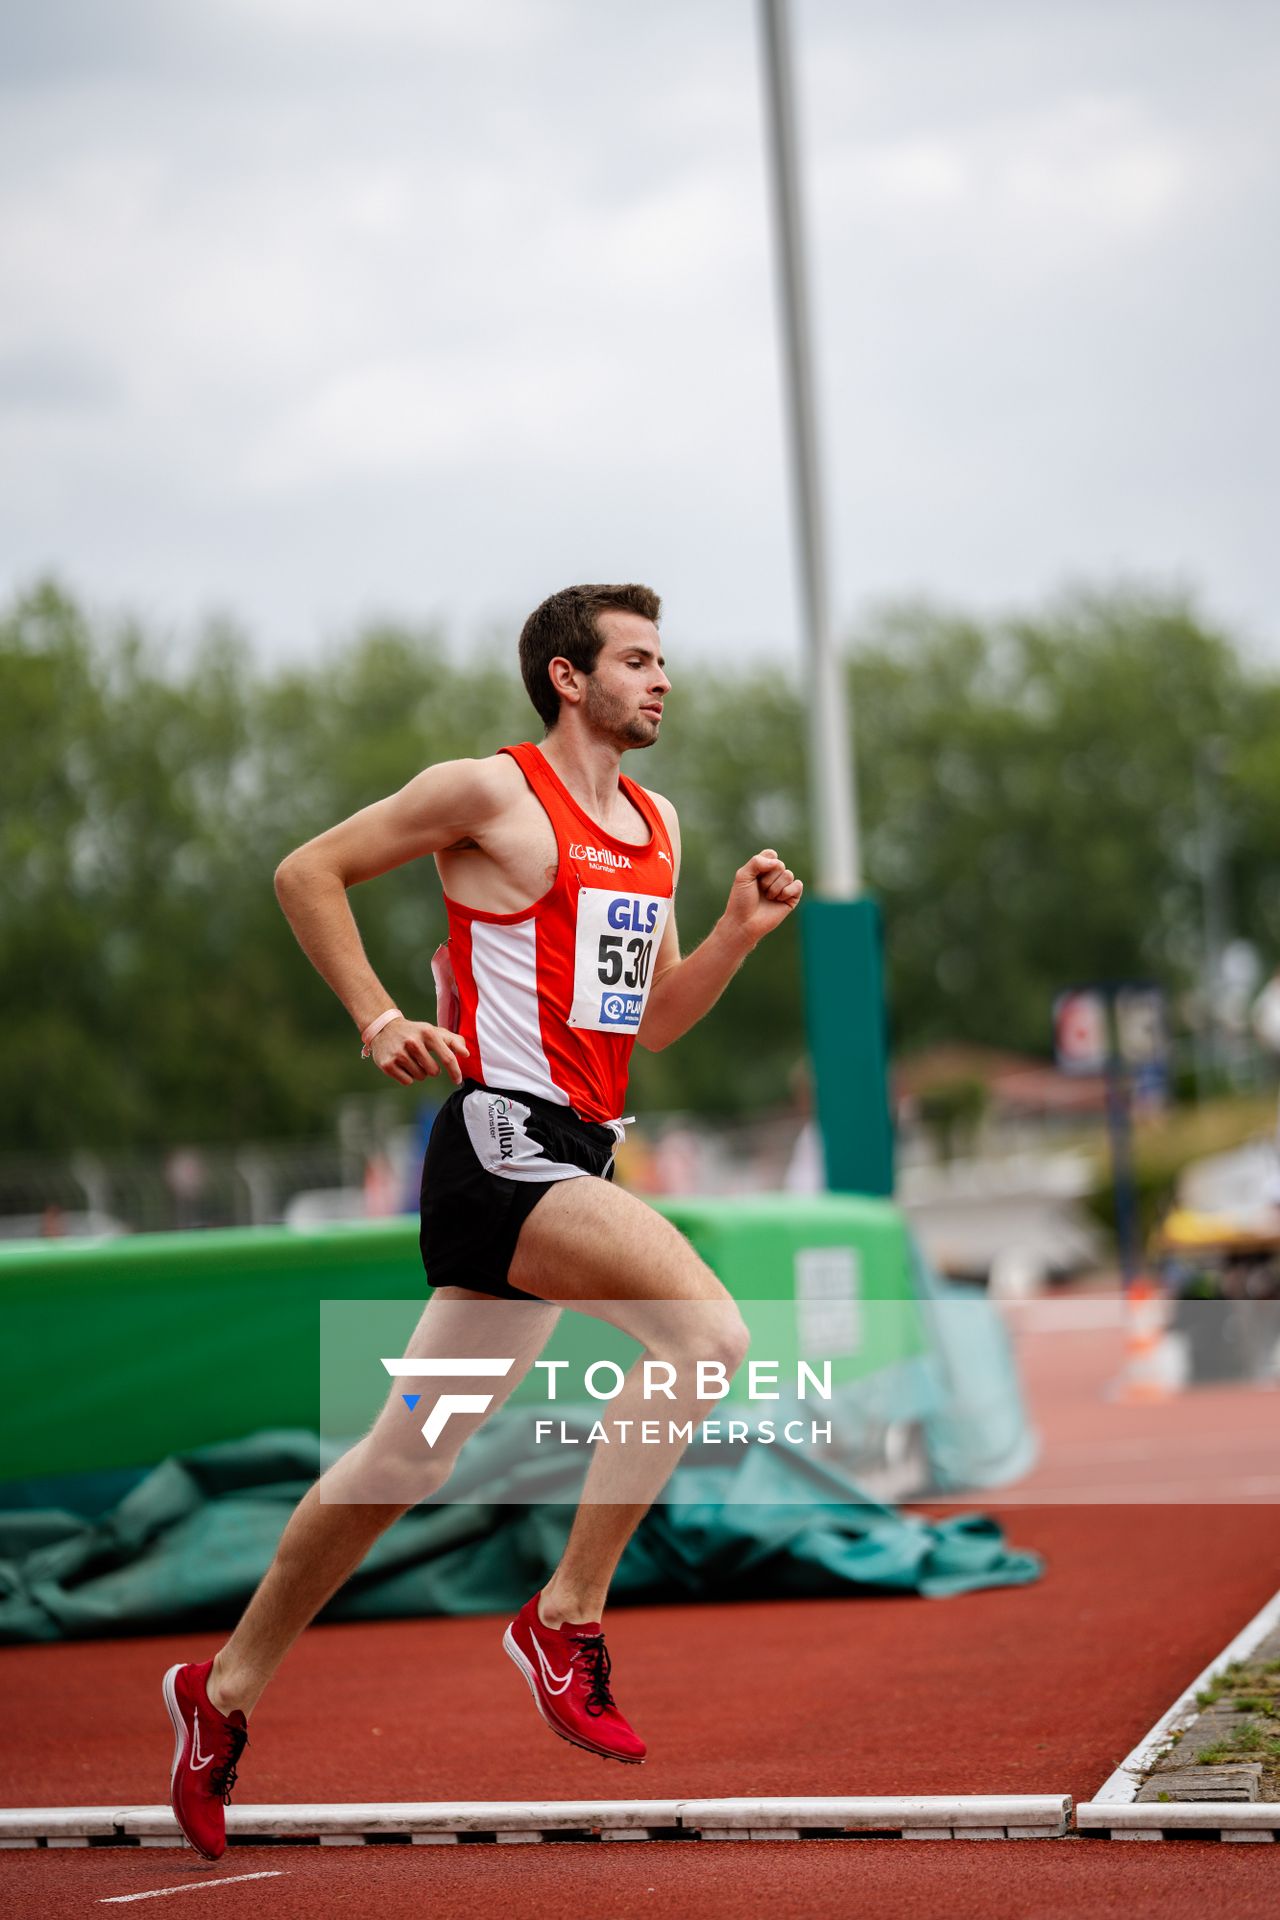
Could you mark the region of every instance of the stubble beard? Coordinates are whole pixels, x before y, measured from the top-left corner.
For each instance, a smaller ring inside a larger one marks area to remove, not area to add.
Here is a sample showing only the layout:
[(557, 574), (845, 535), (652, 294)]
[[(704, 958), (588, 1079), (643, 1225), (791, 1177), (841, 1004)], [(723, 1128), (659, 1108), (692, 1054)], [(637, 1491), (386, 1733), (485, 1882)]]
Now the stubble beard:
[(591, 676), (586, 683), (585, 716), (592, 729), (621, 750), (632, 748), (645, 748), (655, 744), (658, 734), (657, 724), (644, 714), (630, 714), (624, 701), (604, 691)]

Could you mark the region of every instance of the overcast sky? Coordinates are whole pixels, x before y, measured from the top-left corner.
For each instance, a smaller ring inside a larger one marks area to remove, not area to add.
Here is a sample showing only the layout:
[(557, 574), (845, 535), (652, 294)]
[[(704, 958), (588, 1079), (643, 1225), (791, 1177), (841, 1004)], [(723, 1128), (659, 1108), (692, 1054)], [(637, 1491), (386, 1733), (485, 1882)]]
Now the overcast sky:
[[(577, 579), (643, 578), (666, 596), (668, 648), (795, 650), (796, 631), (755, 12), (750, 0), (44, 0), (0, 9), (0, 590), (52, 568), (96, 602), (190, 624), (214, 607), (239, 614), (268, 658), (296, 653), (372, 612), (441, 618), (460, 639), (521, 618), (547, 592)], [(1126, 573), (1194, 584), (1211, 609), (1280, 654), (1280, 438), (1276, 370), (1280, 325), (1280, 7), (1258, 0), (801, 0), (794, 7), (835, 608), (842, 624), (882, 597), (920, 592), (984, 608), (1029, 602), (1073, 577)]]

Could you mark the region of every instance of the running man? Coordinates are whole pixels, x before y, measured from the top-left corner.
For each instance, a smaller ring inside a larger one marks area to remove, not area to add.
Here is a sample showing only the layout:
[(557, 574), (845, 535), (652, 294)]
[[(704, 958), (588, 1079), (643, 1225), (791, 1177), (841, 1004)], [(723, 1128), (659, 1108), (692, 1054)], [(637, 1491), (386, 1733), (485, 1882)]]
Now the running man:
[[(670, 685), (660, 648), (658, 596), (645, 586), (575, 586), (552, 595), (528, 619), (518, 644), (523, 679), (546, 736), (481, 759), (439, 764), (287, 856), (276, 873), (277, 895), (304, 951), (342, 1001), (377, 1069), (405, 1087), (445, 1072), (455, 1084), (431, 1131), (423, 1177), (421, 1249), (432, 1292), (407, 1354), (432, 1359), (474, 1355), (476, 1302), (501, 1312), (512, 1366), (485, 1411), (503, 1403), (543, 1349), (564, 1304), (630, 1332), (678, 1384), (663, 1410), (681, 1420), (701, 1418), (695, 1361), (718, 1361), (731, 1375), (745, 1356), (748, 1335), (733, 1299), (670, 1222), (612, 1182), (632, 1045), (666, 1048), (712, 1008), (749, 951), (796, 908), (803, 886), (772, 848), (757, 853), (736, 872), (721, 919), (695, 952), (681, 959), (673, 905), (681, 853), (674, 807), (621, 774), (622, 754), (656, 742)], [(163, 1688), (175, 1734), (171, 1800), (184, 1835), (208, 1859), (225, 1850), (225, 1813), (252, 1710), (292, 1643), (402, 1511), (440, 1488), (485, 1413), (452, 1416), (427, 1459), (396, 1380), (375, 1425), (303, 1497), (242, 1620), (212, 1660), (172, 1667)], [(549, 1727), (567, 1740), (603, 1757), (639, 1763), (647, 1749), (613, 1701), (602, 1621), (609, 1584), (628, 1539), (677, 1462), (679, 1440), (663, 1447), (596, 1447), (561, 1563), (505, 1630), (504, 1642)], [(448, 943), (436, 957), (437, 1024), (401, 1013), (367, 960), (347, 898), (349, 888), (427, 854), (434, 857), (447, 903)], [(617, 1420), (645, 1413), (639, 1360), (610, 1408)], [(395, 1488), (398, 1468), (412, 1471), (412, 1490), (379, 1501), (369, 1488)]]

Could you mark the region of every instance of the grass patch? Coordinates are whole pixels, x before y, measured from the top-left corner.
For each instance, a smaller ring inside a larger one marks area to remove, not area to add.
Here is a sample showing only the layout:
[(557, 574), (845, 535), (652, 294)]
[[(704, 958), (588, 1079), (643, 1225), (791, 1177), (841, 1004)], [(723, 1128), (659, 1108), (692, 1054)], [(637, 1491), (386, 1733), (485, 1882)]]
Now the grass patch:
[[(1207, 1767), (1261, 1762), (1263, 1768), (1262, 1797), (1280, 1800), (1280, 1657), (1268, 1660), (1234, 1660), (1215, 1674), (1195, 1695), (1195, 1706), (1202, 1711), (1220, 1702), (1231, 1716), (1226, 1726), (1214, 1726), (1212, 1742), (1191, 1757), (1195, 1765)], [(1171, 1733), (1166, 1753), (1172, 1753), (1190, 1728)]]
[[(1176, 1106), (1157, 1117), (1134, 1126), (1134, 1168), (1139, 1216), (1144, 1233), (1155, 1225), (1166, 1200), (1174, 1191), (1179, 1175), (1188, 1163), (1275, 1133), (1275, 1099), (1268, 1095), (1228, 1095), (1193, 1106)], [(1114, 1223), (1111, 1164), (1097, 1135), (1086, 1142), (1093, 1152), (1097, 1181), (1085, 1204), (1110, 1229)]]
[(1202, 1749), (1196, 1757), (1197, 1765), (1217, 1765), (1233, 1759), (1242, 1760), (1262, 1755), (1271, 1760), (1280, 1758), (1280, 1736), (1271, 1735), (1252, 1721), (1248, 1721)]
[(1280, 1717), (1280, 1691), (1267, 1682), (1267, 1676), (1280, 1673), (1280, 1661), (1270, 1662), (1263, 1667), (1250, 1669), (1247, 1663), (1237, 1659), (1195, 1694), (1195, 1704), (1202, 1710), (1229, 1696), (1230, 1704), (1240, 1711), (1265, 1713)]

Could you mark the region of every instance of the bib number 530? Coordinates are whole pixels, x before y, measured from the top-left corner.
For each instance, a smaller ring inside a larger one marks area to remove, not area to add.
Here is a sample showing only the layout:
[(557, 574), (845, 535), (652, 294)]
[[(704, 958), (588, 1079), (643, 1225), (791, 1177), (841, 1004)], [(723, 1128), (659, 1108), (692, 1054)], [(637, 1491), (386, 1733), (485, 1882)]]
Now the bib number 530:
[(669, 902), (657, 896), (612, 894), (602, 889), (584, 888), (579, 896), (575, 964), (574, 999), (570, 1024), (602, 1031), (635, 1032), (643, 1015), (654, 952), (664, 929)]
[(602, 985), (611, 986), (621, 985), (632, 989), (645, 987), (652, 959), (652, 940), (635, 935), (624, 941), (623, 935), (600, 935), (598, 957), (598, 976)]

